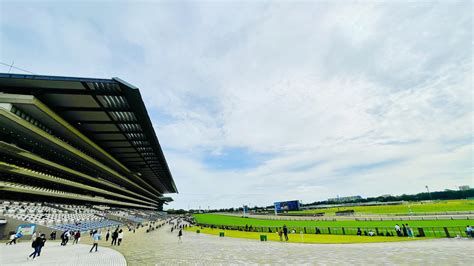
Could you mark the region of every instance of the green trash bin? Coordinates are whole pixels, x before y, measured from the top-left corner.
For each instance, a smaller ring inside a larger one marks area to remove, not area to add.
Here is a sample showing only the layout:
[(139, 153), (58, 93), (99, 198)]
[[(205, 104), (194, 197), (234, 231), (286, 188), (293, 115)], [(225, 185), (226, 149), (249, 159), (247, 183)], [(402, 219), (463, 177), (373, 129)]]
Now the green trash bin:
[(263, 241), (267, 241), (267, 235), (260, 235), (260, 240)]
[(200, 233), (200, 232), (199, 228), (197, 231), (196, 229), (196, 233)]
[(224, 237), (224, 232), (220, 232), (219, 235), (220, 237)]

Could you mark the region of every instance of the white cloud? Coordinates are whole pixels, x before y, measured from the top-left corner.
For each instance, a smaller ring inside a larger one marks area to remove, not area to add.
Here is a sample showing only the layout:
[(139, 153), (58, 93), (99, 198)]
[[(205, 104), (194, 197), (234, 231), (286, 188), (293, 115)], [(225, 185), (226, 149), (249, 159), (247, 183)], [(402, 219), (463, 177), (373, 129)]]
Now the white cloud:
[[(0, 59), (41, 74), (104, 77), (118, 76), (140, 87), (149, 109), (153, 111), (154, 124), (181, 194), (176, 195), (171, 207), (230, 207), (246, 203), (269, 205), (275, 200), (301, 199), (307, 202), (340, 195), (360, 194), (366, 196), (420, 192), (426, 183), (433, 190), (473, 183), (473, 166), (472, 13), (472, 1), (434, 3), (420, 2), (326, 3), (320, 2), (294, 3), (280, 2), (240, 3), (192, 2), (110, 5), (106, 3), (68, 6), (38, 3), (26, 5), (2, 2)], [(254, 154), (264, 154), (265, 161), (255, 167), (222, 169), (206, 161), (209, 156), (219, 156), (225, 148), (243, 148)]]

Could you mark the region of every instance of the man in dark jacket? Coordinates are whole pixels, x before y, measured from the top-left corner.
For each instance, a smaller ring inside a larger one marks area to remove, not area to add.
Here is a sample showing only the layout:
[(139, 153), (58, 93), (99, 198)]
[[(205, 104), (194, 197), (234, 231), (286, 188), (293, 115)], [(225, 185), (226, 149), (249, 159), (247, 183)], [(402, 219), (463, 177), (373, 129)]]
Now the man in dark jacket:
[(112, 234), (112, 240), (111, 245), (117, 245), (118, 231), (118, 229), (116, 229)]
[(283, 233), (285, 238), (285, 242), (286, 241), (290, 240), (288, 238), (288, 229), (286, 225), (284, 225), (283, 228)]
[(61, 244), (62, 246), (66, 246), (69, 240), (69, 236), (70, 236), (69, 230), (67, 230), (63, 232), (61, 236), (61, 240), (62, 240)]
[(32, 248), (34, 248), (34, 252), (29, 255), (28, 258), (29, 260), (33, 255), (33, 260), (35, 260), (37, 255), (39, 258), (41, 251), (41, 250), (44, 245), (46, 241), (46, 238), (44, 234), (41, 234), (41, 236), (36, 238), (32, 243)]

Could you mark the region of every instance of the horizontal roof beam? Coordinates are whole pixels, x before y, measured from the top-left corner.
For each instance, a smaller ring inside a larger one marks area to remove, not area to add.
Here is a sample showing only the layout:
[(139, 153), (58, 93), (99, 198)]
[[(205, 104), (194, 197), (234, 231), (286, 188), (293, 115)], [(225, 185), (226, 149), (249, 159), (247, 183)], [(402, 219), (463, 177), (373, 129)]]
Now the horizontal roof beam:
[[(76, 90), (56, 88), (42, 88), (35, 93), (38, 95), (47, 94), (51, 94), (74, 95), (81, 95), (114, 96), (121, 96), (124, 94), (121, 92), (110, 90), (82, 90), (78, 89)], [(31, 88), (25, 87), (2, 87), (1, 90), (7, 93), (24, 94), (31, 94)]]
[(58, 106), (52, 106), (50, 107), (56, 111), (89, 111), (94, 112), (101, 111), (120, 112), (129, 112), (130, 110), (130, 108), (126, 107), (100, 107), (76, 107)]

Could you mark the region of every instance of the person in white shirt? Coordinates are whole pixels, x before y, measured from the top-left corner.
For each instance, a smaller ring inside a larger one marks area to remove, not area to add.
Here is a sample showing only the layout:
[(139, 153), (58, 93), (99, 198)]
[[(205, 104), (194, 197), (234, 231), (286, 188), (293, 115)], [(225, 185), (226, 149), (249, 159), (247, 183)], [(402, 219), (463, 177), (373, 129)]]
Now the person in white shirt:
[(398, 236), (401, 236), (401, 227), (397, 224), (396, 223), (395, 228), (396, 232)]
[(122, 230), (123, 229), (120, 229), (118, 235), (118, 245), (119, 247), (121, 243), (123, 238), (124, 234)]

